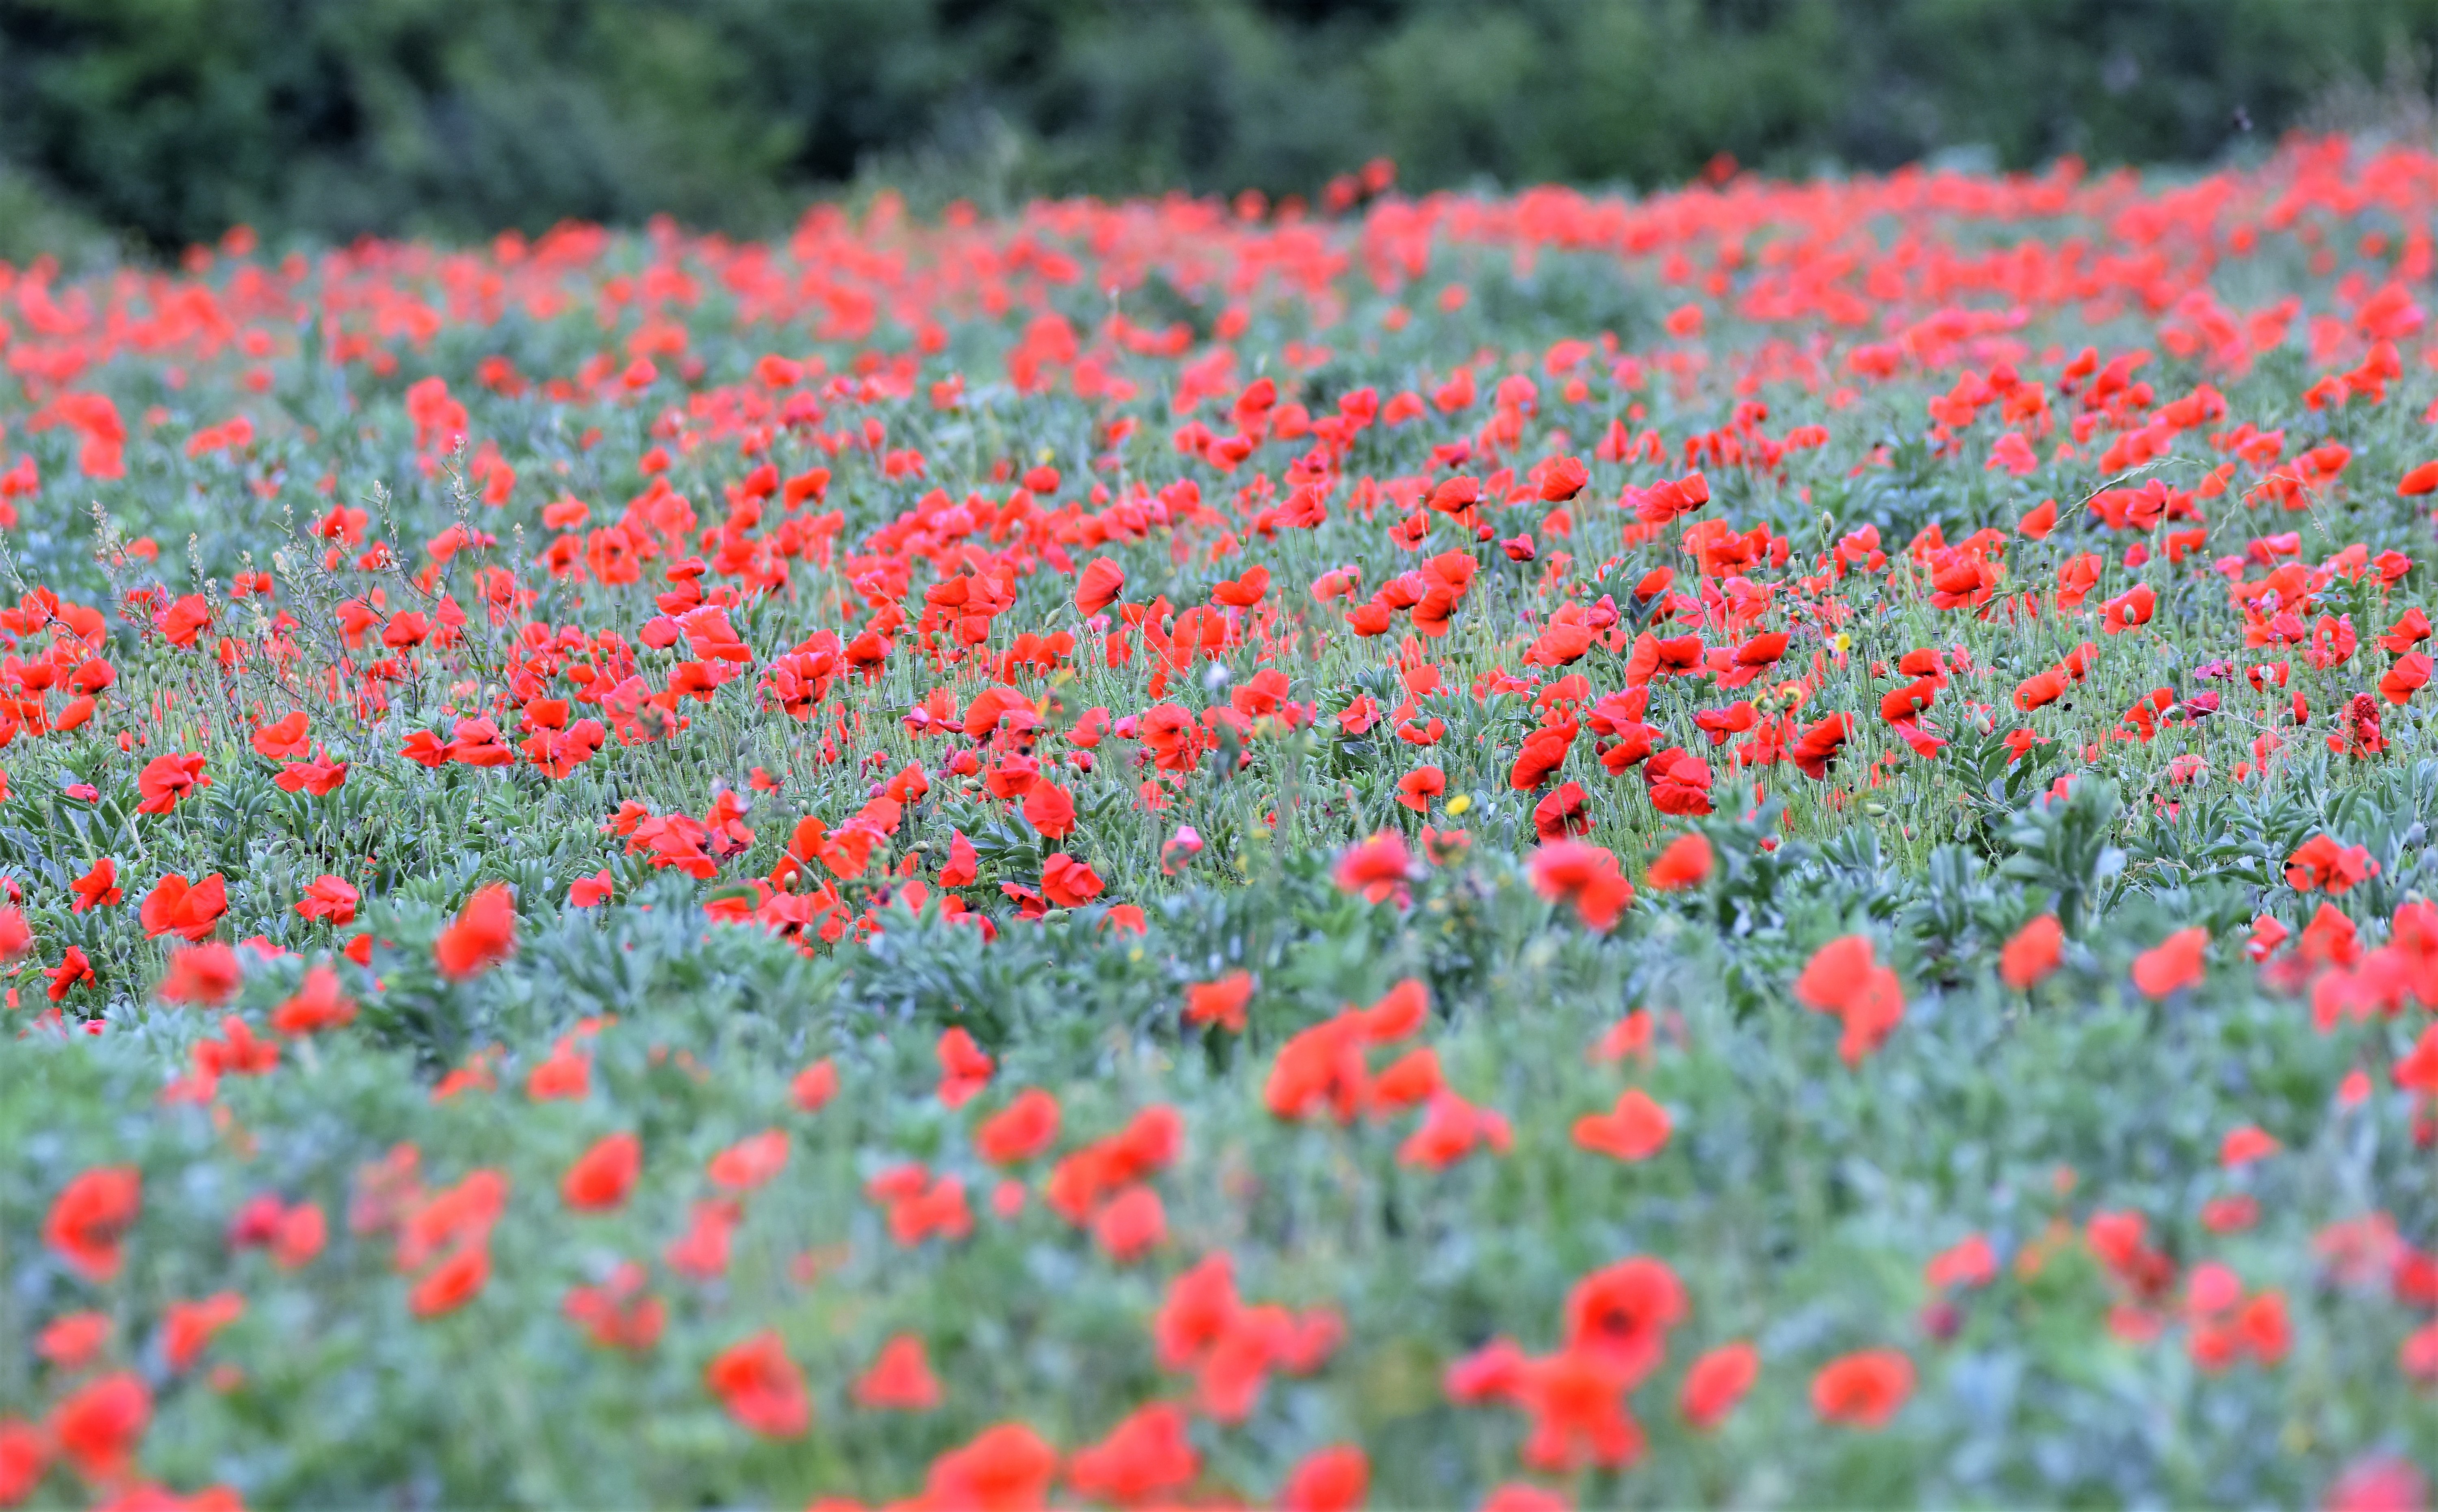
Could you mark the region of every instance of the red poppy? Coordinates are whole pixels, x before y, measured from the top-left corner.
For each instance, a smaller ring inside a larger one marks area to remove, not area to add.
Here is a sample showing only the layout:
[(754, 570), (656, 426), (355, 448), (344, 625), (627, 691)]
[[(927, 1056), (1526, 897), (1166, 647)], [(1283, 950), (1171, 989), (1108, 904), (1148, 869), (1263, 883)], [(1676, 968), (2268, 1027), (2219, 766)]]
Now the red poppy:
[(2001, 952), (2000, 974), (2005, 985), (2018, 991), (2027, 991), (2053, 973), (2061, 962), (2063, 940), (2061, 925), (2056, 916), (2043, 914), (2027, 923), (2008, 939)]
[(1181, 1406), (1169, 1402), (1153, 1402), (1138, 1409), (1115, 1425), (1102, 1439), (1076, 1451), (1068, 1461), (1066, 1483), (1074, 1493), (1121, 1505), (1138, 1504), (1191, 1485), (1200, 1473), (1202, 1459), (1190, 1439), (1188, 1415)]
[(924, 1495), (930, 1503), (945, 1507), (971, 1508), (976, 1512), (1031, 1512), (1045, 1505), (1057, 1467), (1057, 1452), (1029, 1426), (1008, 1421), (986, 1430), (966, 1444), (939, 1455), (929, 1466)]
[(1894, 1349), (1872, 1349), (1846, 1355), (1823, 1367), (1812, 1380), (1811, 1394), (1813, 1409), (1823, 1420), (1872, 1432), (1884, 1427), (1911, 1396), (1915, 1382), (1915, 1368), (1909, 1357)]
[(124, 1257), (120, 1239), (135, 1221), (141, 1202), (141, 1175), (133, 1167), (105, 1167), (87, 1170), (73, 1178), (56, 1198), (45, 1220), (44, 1240), (84, 1278), (97, 1284), (111, 1281), (118, 1275)]
[(2210, 938), (2207, 929), (2197, 926), (2175, 932), (2167, 940), (2138, 957), (2131, 971), (2134, 984), (2146, 997), (2162, 999), (2183, 988), (2199, 984), (2205, 976), (2204, 957)]
[(1404, 888), (1412, 864), (1403, 837), (1392, 831), (1385, 831), (1341, 853), (1334, 874), (1336, 886), (1344, 891), (1360, 893), (1369, 902), (1378, 904)]
[(924, 1412), (939, 1406), (944, 1397), (940, 1383), (931, 1369), (922, 1338), (910, 1334), (898, 1334), (886, 1343), (872, 1365), (854, 1382), (850, 1392), (856, 1403), (872, 1410)]
[(203, 775), (204, 759), (201, 754), (182, 753), (156, 757), (142, 768), (137, 782), (141, 798), (137, 812), (151, 815), (166, 814), (198, 788), (211, 785), (211, 780)]
[(1243, 1033), (1247, 1024), (1246, 1008), (1254, 990), (1254, 980), (1248, 972), (1232, 972), (1213, 982), (1190, 984), (1186, 990), (1186, 1006), (1182, 1019), (1188, 1025), (1214, 1025), (1234, 1032)]
[(1611, 929), (1634, 900), (1634, 889), (1619, 870), (1613, 853), (1582, 841), (1564, 840), (1540, 846), (1530, 856), (1528, 870), (1535, 890), (1547, 901), (1571, 903), (1584, 926), (1601, 932)]
[(812, 1408), (803, 1374), (786, 1354), (784, 1342), (775, 1330), (765, 1330), (730, 1346), (712, 1360), (705, 1369), (705, 1385), (741, 1427), (767, 1437), (792, 1438), (802, 1436), (811, 1425)]
[(139, 919), (148, 938), (174, 932), (192, 941), (199, 941), (211, 933), (218, 921), (227, 910), (225, 883), (217, 871), (193, 884), (175, 872), (165, 876), (139, 906)]
[(495, 884), (480, 888), (471, 896), (452, 924), (443, 930), (434, 941), (434, 958), (443, 976), (456, 981), (473, 976), (514, 956), (517, 948), (515, 905), (512, 893), (506, 886)]
[(1011, 1165), (1033, 1159), (1047, 1152), (1056, 1141), (1061, 1124), (1061, 1110), (1056, 1098), (1037, 1087), (1021, 1091), (1007, 1107), (984, 1121), (976, 1132), (975, 1145), (983, 1159), (995, 1165)]
[(118, 1481), (128, 1469), (151, 1419), (152, 1397), (141, 1377), (132, 1372), (116, 1372), (91, 1380), (62, 1398), (48, 1417), (49, 1439), (86, 1480), (102, 1486)]
[(1700, 1432), (1710, 1432), (1725, 1419), (1758, 1379), (1758, 1351), (1748, 1342), (1738, 1341), (1715, 1348), (1699, 1357), (1687, 1371), (1680, 1392), (1680, 1408), (1688, 1425)]
[(1305, 1457), (1290, 1471), (1274, 1503), (1281, 1512), (1351, 1512), (1363, 1504), (1369, 1493), (1370, 1470), (1369, 1460), (1360, 1448), (1351, 1445), (1340, 1445), (1320, 1450)]
[(115, 860), (107, 857), (96, 860), (85, 874), (75, 879), (71, 885), (76, 895), (71, 905), (72, 913), (81, 914), (97, 907), (115, 905), (123, 900), (123, 893), (118, 885)]
[(1670, 891), (1699, 886), (1708, 878), (1714, 864), (1714, 853), (1707, 836), (1697, 831), (1676, 837), (1652, 862), (1646, 877), (1646, 885), (1654, 890)]
[(1637, 1088), (1626, 1090), (1611, 1112), (1579, 1117), (1573, 1127), (1573, 1139), (1579, 1147), (1630, 1163), (1651, 1158), (1667, 1145), (1673, 1123), (1665, 1110)]
[(586, 1151), (566, 1171), (560, 1188), (563, 1201), (572, 1209), (589, 1212), (609, 1212), (625, 1205), (641, 1170), (641, 1144), (633, 1133), (622, 1132), (604, 1136)]
[(1808, 1008), (1838, 1016), (1845, 1028), (1839, 1053), (1848, 1065), (1855, 1064), (1878, 1047), (1904, 1015), (1902, 989), (1893, 969), (1876, 963), (1872, 942), (1866, 936), (1847, 936), (1822, 946), (1814, 953), (1794, 984), (1795, 997)]

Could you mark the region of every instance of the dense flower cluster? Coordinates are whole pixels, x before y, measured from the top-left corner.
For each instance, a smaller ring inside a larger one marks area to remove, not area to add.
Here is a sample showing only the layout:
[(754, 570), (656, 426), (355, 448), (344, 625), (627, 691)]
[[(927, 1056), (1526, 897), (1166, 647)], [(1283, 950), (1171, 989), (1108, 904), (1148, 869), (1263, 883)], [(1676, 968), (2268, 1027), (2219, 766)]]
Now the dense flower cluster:
[(1634, 201), (1560, 189), (1406, 200), (1374, 172), (1317, 217), (1185, 200), (815, 211), (772, 243), (572, 227), (470, 250), (380, 242), (272, 260), (239, 233), (168, 273), (0, 267), (0, 510), (16, 599), (0, 612), (0, 954), (9, 974), (0, 1217), (22, 1234), (0, 1350), (0, 1504), (516, 1500), (984, 1506), (1663, 1501), (2412, 1500), (2438, 1438), (2438, 874), (2427, 578), (2438, 474), (2438, 334), (2429, 324), (2438, 158), (2398, 148), (2298, 139), (2259, 167), (2171, 184), (2082, 171), (1709, 185)]

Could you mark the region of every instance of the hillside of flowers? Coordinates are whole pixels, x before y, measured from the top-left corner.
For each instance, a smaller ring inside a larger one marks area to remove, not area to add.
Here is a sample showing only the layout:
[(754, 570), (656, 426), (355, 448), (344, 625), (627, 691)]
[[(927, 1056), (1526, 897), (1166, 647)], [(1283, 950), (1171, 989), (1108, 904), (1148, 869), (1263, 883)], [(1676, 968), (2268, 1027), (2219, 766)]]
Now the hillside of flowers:
[(1793, 185), (1732, 172), (1653, 197), (1403, 195), (1384, 162), (1297, 202), (819, 206), (770, 243), (577, 226), (467, 248), (383, 241), (275, 256), (241, 230), (168, 269), (0, 268), (0, 1506), (1468, 1507), (2217, 1503), (2418, 1507), (2438, 1471), (2438, 757), (2429, 744), (2438, 481), (2437, 156), (2359, 141), (2301, 139), (2212, 176), (1923, 171)]

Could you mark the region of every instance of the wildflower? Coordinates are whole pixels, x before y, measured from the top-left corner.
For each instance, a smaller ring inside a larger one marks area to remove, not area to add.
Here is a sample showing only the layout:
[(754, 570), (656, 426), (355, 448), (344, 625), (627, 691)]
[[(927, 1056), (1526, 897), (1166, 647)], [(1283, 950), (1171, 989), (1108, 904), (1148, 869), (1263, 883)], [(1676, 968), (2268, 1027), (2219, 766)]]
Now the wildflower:
[(987, 1429), (964, 1445), (939, 1455), (929, 1466), (925, 1487), (925, 1501), (938, 1506), (983, 1509), (993, 1512), (1028, 1512), (1044, 1506), (1057, 1468), (1057, 1452), (1029, 1426), (1009, 1421)]
[(2008, 939), (2001, 953), (2000, 975), (2005, 985), (2017, 991), (2027, 991), (2055, 972), (2062, 960), (2063, 931), (2056, 915), (2042, 914), (2027, 923)]
[(1646, 885), (1656, 891), (1679, 890), (1698, 886), (1707, 879), (1714, 865), (1713, 850), (1705, 835), (1696, 831), (1676, 837), (1652, 863), (1646, 877)]
[(765, 1330), (730, 1346), (713, 1359), (705, 1369), (705, 1385), (741, 1427), (768, 1438), (801, 1437), (810, 1427), (812, 1409), (805, 1382), (775, 1330)]
[(969, 1032), (961, 1027), (952, 1027), (942, 1033), (934, 1051), (943, 1075), (938, 1090), (941, 1101), (951, 1110), (960, 1107), (986, 1085), (997, 1065), (993, 1058), (981, 1050)]
[(1667, 1145), (1673, 1125), (1667, 1112), (1637, 1087), (1623, 1093), (1612, 1112), (1578, 1117), (1573, 1126), (1573, 1137), (1577, 1146), (1628, 1162), (1639, 1162), (1655, 1154)]
[(2161, 944), (2142, 954), (2132, 965), (2133, 984), (2146, 995), (2155, 1000), (2164, 998), (2181, 989), (2199, 984), (2204, 976), (2203, 957), (2210, 938), (2206, 929), (2197, 926), (2174, 932)]
[(1068, 1461), (1066, 1480), (1072, 1492), (1122, 1505), (1137, 1504), (1190, 1485), (1200, 1474), (1201, 1459), (1188, 1433), (1189, 1419), (1183, 1408), (1172, 1402), (1153, 1402), (1132, 1412), (1098, 1441), (1076, 1451)]
[(475, 976), (516, 955), (516, 917), (512, 894), (505, 886), (494, 884), (476, 890), (454, 921), (434, 941), (434, 958), (443, 976), (457, 981)]
[(1210, 982), (1188, 985), (1183, 1021), (1190, 1025), (1214, 1025), (1233, 1032), (1243, 1033), (1247, 1024), (1246, 1008), (1255, 987), (1251, 974), (1237, 970)]
[(937, 1407), (944, 1398), (941, 1386), (929, 1364), (922, 1339), (912, 1334), (900, 1334), (889, 1339), (873, 1363), (854, 1383), (850, 1393), (857, 1403), (872, 1410), (924, 1412)]
[(1722, 1424), (1758, 1379), (1759, 1354), (1749, 1342), (1739, 1341), (1716, 1347), (1698, 1358), (1688, 1369), (1680, 1392), (1680, 1408), (1688, 1425), (1700, 1432), (1709, 1432)]
[(1846, 1355), (1823, 1367), (1812, 1379), (1811, 1397), (1815, 1413), (1825, 1421), (1874, 1432), (1885, 1426), (1912, 1395), (1916, 1370), (1909, 1357), (1894, 1349), (1872, 1349)]
[(641, 1142), (633, 1133), (623, 1132), (607, 1135), (596, 1142), (568, 1169), (561, 1182), (561, 1198), (571, 1209), (591, 1212), (613, 1211), (626, 1204), (641, 1170)]
[(142, 1378), (132, 1372), (115, 1372), (89, 1381), (62, 1398), (53, 1410), (47, 1423), (50, 1441), (88, 1482), (108, 1484), (123, 1475), (149, 1426), (153, 1399)]
[(1613, 853), (1582, 841), (1564, 840), (1541, 846), (1531, 855), (1528, 868), (1534, 889), (1551, 903), (1571, 903), (1584, 926), (1602, 933), (1613, 927), (1634, 899), (1634, 890), (1619, 870)]
[(139, 812), (150, 815), (165, 815), (200, 787), (211, 785), (211, 779), (203, 775), (204, 759), (201, 754), (185, 753), (161, 756), (148, 763), (139, 774)]
[(123, 893), (118, 885), (115, 863), (109, 856), (96, 860), (84, 874), (75, 879), (71, 884), (75, 896), (71, 905), (71, 913), (81, 914), (97, 907), (114, 906), (123, 901)]
[(1281, 1512), (1351, 1512), (1363, 1504), (1369, 1486), (1369, 1464), (1362, 1450), (1350, 1444), (1322, 1449), (1307, 1456), (1293, 1468), (1279, 1492), (1275, 1503)]
[(976, 1149), (987, 1162), (1002, 1166), (1016, 1164), (1044, 1154), (1057, 1140), (1062, 1114), (1056, 1098), (1037, 1087), (1020, 1091), (1009, 1106), (985, 1120), (976, 1132)]
[(277, 1033), (296, 1037), (343, 1027), (354, 1020), (357, 1006), (340, 993), (338, 976), (327, 965), (316, 965), (307, 971), (297, 993), (276, 1006), (270, 1016), (270, 1027)]
[(200, 941), (210, 934), (227, 908), (224, 880), (217, 871), (191, 885), (183, 875), (168, 873), (142, 903), (139, 912), (142, 926), (148, 938), (174, 932), (190, 941)]
[(1857, 935), (1835, 940), (1815, 951), (1793, 987), (1797, 999), (1809, 1009), (1836, 1015), (1845, 1026), (1839, 1054), (1851, 1066), (1877, 1048), (1903, 1017), (1904, 1005), (1900, 984), (1893, 969), (1876, 963), (1870, 938)]
[(1411, 864), (1404, 840), (1394, 831), (1386, 831), (1342, 853), (1334, 875), (1337, 887), (1344, 891), (1359, 893), (1375, 905), (1403, 890)]
[(1569, 1292), (1564, 1305), (1566, 1348), (1599, 1356), (1612, 1367), (1626, 1391), (1646, 1378), (1664, 1361), (1667, 1332), (1687, 1315), (1684, 1289), (1672, 1270), (1656, 1258), (1638, 1257), (1614, 1263), (1581, 1278)]
[(786, 1166), (789, 1152), (789, 1138), (786, 1130), (774, 1128), (740, 1140), (714, 1156), (708, 1164), (708, 1175), (713, 1185), (727, 1192), (746, 1192), (768, 1184)]
[(133, 1167), (103, 1167), (84, 1170), (69, 1182), (51, 1205), (44, 1229), (44, 1241), (87, 1280), (98, 1284), (115, 1279), (122, 1263), (121, 1238), (135, 1221), (141, 1203), (141, 1175)]

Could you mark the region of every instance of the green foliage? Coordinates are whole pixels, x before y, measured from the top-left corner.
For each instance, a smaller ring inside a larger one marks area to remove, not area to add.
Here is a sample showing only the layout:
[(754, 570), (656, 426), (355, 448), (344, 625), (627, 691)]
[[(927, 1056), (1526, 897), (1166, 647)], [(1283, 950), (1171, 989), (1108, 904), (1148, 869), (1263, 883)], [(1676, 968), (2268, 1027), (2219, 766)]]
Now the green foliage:
[(662, 211), (699, 226), (767, 230), (810, 189), (868, 177), (941, 198), (963, 192), (1000, 205), (1034, 192), (1260, 189), (1308, 195), (1374, 154), (1393, 157), (1410, 185), (1555, 179), (1651, 183), (1691, 175), (1720, 152), (1777, 171), (1892, 165), (1959, 146), (2016, 167), (2072, 151), (2102, 161), (2198, 159), (2293, 124), (2332, 87), (2379, 79), (2404, 102), (2429, 96), (2434, 0), (2167, 0), (2129, 7), (2074, 0), (1539, 0), (1499, 7), (1448, 0), (1186, 0), (1145, 6), (1111, 0), (9, 0), (0, 6), (0, 154), (84, 215), (168, 249), (249, 222), (274, 235), (343, 239), (366, 231), (538, 232), (566, 217), (633, 222)]

